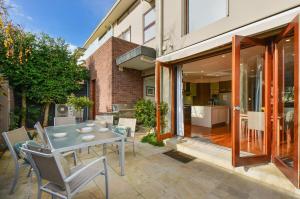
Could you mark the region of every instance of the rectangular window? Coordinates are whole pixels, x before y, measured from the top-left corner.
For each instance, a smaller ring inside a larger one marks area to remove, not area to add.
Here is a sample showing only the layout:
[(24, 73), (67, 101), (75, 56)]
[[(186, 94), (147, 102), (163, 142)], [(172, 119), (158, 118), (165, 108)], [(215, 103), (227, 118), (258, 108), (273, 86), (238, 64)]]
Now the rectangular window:
[(119, 38), (130, 42), (131, 40), (131, 27), (130, 27), (123, 32), (121, 34), (119, 37)]
[(186, 33), (189, 33), (199, 29), (224, 17), (228, 16), (228, 0), (186, 0)]
[(143, 20), (144, 28), (143, 26), (144, 32), (144, 43), (145, 43), (155, 38), (156, 31), (155, 26), (155, 20), (156, 18), (155, 9), (154, 7), (152, 8), (144, 14), (144, 18)]

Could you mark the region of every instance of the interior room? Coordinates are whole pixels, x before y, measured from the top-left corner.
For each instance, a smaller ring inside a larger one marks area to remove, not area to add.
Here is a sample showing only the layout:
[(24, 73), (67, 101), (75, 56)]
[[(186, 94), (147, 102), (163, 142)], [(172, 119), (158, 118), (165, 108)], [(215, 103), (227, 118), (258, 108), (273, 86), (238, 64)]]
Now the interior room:
[(191, 127), (191, 137), (207, 142), (231, 148), (230, 116), (231, 98), (231, 53), (227, 53), (185, 64), (182, 66), (183, 73), (183, 103), (186, 107), (190, 107), (190, 114), (185, 115), (185, 121), (190, 115)]
[[(232, 148), (231, 131), (232, 107), (231, 103), (232, 93), (232, 53), (230, 52), (195, 61), (183, 65), (183, 101), (185, 108), (189, 106), (190, 113), (185, 113), (185, 122), (190, 120), (191, 128), (191, 137), (202, 142), (210, 143), (228, 148)], [(241, 50), (241, 63), (239, 71), (240, 78), (234, 80), (239, 83), (240, 93), (239, 122), (240, 146), (241, 154), (249, 155), (249, 153), (253, 155), (264, 154), (266, 150), (265, 145), (265, 135), (264, 112), (265, 104), (264, 93), (265, 89), (264, 84), (264, 46), (247, 47)]]

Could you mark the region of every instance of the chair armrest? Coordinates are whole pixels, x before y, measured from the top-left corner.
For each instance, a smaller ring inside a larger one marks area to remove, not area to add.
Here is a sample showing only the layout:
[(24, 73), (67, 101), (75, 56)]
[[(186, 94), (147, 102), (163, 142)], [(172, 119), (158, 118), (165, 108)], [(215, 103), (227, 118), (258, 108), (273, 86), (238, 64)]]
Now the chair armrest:
[(75, 154), (77, 152), (73, 151), (70, 151), (60, 154), (64, 157)]
[(83, 172), (90, 167), (95, 165), (97, 163), (105, 159), (106, 161), (106, 157), (104, 156), (101, 157), (91, 162), (78, 170), (63, 180), (67, 183), (69, 183), (71, 181), (77, 176), (81, 173)]

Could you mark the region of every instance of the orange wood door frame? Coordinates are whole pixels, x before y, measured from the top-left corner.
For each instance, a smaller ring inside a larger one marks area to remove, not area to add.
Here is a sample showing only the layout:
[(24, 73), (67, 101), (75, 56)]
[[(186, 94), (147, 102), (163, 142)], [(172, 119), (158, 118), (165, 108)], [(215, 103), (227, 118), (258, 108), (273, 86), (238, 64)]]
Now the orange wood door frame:
[[(287, 26), (282, 32), (275, 40), (274, 65), (274, 87), (275, 85), (274, 94), (274, 122), (274, 129), (273, 136), (272, 159), (275, 164), (288, 178), (297, 188), (300, 188), (299, 164), (298, 166), (299, 158), (298, 133), (299, 95), (299, 15), (291, 22)], [(281, 92), (279, 86), (284, 82), (282, 82), (284, 74), (284, 68), (280, 68), (280, 60), (283, 64), (283, 58), (279, 57), (279, 51), (278, 42), (288, 36), (293, 30), (294, 36), (294, 152), (293, 157), (294, 161), (293, 164), (293, 168), (286, 165), (277, 155), (279, 153), (278, 149), (278, 145), (280, 141), (277, 136), (278, 136), (278, 129), (280, 129), (280, 124), (278, 124), (278, 118), (281, 118), (281, 114), (283, 106), (284, 106), (278, 98), (279, 98)], [(280, 73), (281, 69), (283, 71)]]
[(161, 88), (161, 68), (162, 66), (160, 62), (156, 62), (155, 69), (155, 93), (156, 111), (156, 132), (157, 140), (161, 140), (161, 127), (160, 120), (161, 122), (160, 113), (160, 104), (161, 96), (160, 98)]
[[(271, 112), (270, 94), (272, 59), (271, 56), (270, 48), (266, 41), (254, 38), (235, 35), (232, 40), (232, 103), (232, 108), (233, 106), (232, 115), (232, 165), (236, 167), (241, 166), (262, 163), (269, 162), (271, 159), (271, 124), (270, 122)], [(251, 46), (256, 45), (265, 46), (265, 71), (265, 75), (264, 79), (269, 81), (266, 82), (264, 95), (265, 101), (265, 131), (264, 135), (265, 153), (264, 155), (256, 155), (247, 157), (241, 157), (240, 152), (240, 109), (239, 111), (240, 103), (240, 57), (241, 45), (242, 43)]]
[[(175, 132), (175, 95), (176, 94), (175, 89), (175, 80), (176, 76), (174, 66), (161, 63), (162, 62), (156, 62), (155, 69), (155, 83), (156, 91), (155, 95), (156, 109), (156, 130), (157, 140), (161, 141), (162, 140), (164, 139), (173, 137), (173, 136)], [(171, 105), (171, 131), (169, 132), (165, 132), (161, 133), (161, 114), (160, 110), (161, 102), (161, 85), (162, 87), (161, 83), (161, 75), (162, 67), (166, 67), (169, 69), (170, 81), (170, 85)]]

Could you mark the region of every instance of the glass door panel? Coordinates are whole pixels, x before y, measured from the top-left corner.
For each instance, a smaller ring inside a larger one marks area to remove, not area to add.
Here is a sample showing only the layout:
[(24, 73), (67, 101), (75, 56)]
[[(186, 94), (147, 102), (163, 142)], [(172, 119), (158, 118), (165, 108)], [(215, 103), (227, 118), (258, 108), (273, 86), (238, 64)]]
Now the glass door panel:
[(295, 105), (294, 88), (295, 88), (294, 81), (294, 46), (293, 47), (294, 37), (288, 37), (283, 39), (278, 42), (278, 49), (279, 67), (278, 73), (279, 77), (278, 82), (278, 118), (279, 128), (277, 134), (278, 141), (277, 142), (277, 154), (278, 158), (284, 162), (288, 167), (294, 167), (294, 134), (295, 128), (294, 124), (295, 120), (294, 113), (295, 109)]
[(265, 70), (270, 67), (268, 50), (269, 48), (264, 41), (249, 37), (235, 36), (233, 39), (233, 47), (232, 86), (233, 90), (232, 95), (233, 110), (232, 135), (232, 149), (233, 155), (232, 160), (233, 166), (240, 166), (260, 163), (270, 161), (270, 154), (267, 149), (270, 147), (269, 125), (270, 115), (269, 113), (270, 109), (269, 97), (270, 93), (270, 81), (266, 82), (265, 79), (269, 77), (270, 70)]
[(164, 66), (162, 67), (161, 76), (162, 85), (161, 90), (161, 102), (160, 106), (161, 116), (161, 133), (167, 133), (171, 132), (171, 112), (172, 106), (171, 108), (172, 100), (172, 88), (171, 90), (172, 82), (172, 78), (171, 69), (168, 67)]
[(294, 21), (287, 25), (287, 26), (277, 38), (275, 41), (275, 58), (274, 60), (275, 64), (274, 83), (275, 87), (274, 108), (274, 118), (276, 118), (276, 122), (274, 124), (274, 141), (273, 160), (275, 164), (290, 180), (293, 184), (299, 188), (299, 184), (298, 147), (298, 113), (299, 93), (298, 89), (299, 85), (299, 48), (299, 35), (298, 17), (296, 17)]
[(265, 90), (264, 81), (264, 64), (265, 46), (256, 46), (245, 48), (243, 50), (243, 43), (241, 43), (240, 62), (240, 127), (239, 131), (240, 137), (239, 141), (240, 147), (240, 156), (242, 157), (266, 154), (265, 114), (264, 111), (265, 104), (264, 95)]

